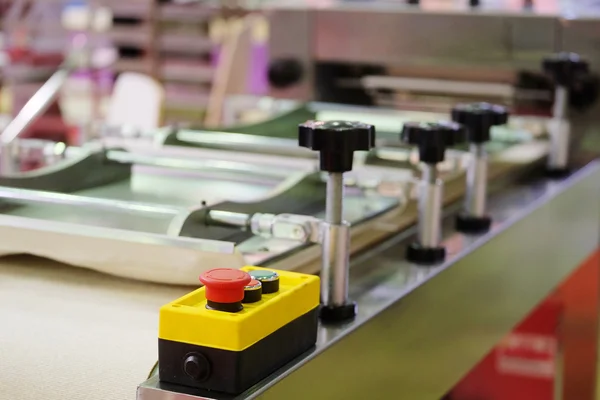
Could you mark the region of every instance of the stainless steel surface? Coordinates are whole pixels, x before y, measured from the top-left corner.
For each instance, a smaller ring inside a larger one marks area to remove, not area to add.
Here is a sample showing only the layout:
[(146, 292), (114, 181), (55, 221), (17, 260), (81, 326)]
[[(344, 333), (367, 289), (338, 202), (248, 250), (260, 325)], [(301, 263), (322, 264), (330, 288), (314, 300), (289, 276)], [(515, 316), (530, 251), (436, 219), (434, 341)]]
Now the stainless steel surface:
[[(521, 320), (590, 254), (597, 249), (600, 242), (600, 209), (596, 200), (600, 195), (600, 164), (592, 163), (563, 182), (541, 181), (513, 187), (490, 199), (489, 211), (496, 223), (486, 235), (474, 237), (448, 232), (445, 243), (449, 251), (448, 258), (442, 265), (424, 268), (403, 261), (403, 245), (411, 235), (402, 234), (354, 260), (350, 282), (350, 295), (358, 302), (358, 314), (355, 320), (338, 326), (320, 326), (316, 347), (235, 399), (305, 399), (316, 394), (322, 399), (355, 398), (395, 398), (398, 394), (411, 399), (439, 399)], [(178, 393), (171, 392), (154, 377), (138, 387), (137, 400), (182, 400), (203, 399), (190, 389), (180, 388)], [(472, 332), (478, 332), (476, 341)]]
[(258, 213), (253, 215), (250, 221), (251, 231), (256, 235), (265, 238), (269, 238), (284, 239), (298, 241), (305, 243), (309, 242), (314, 243), (318, 243), (320, 231), (319, 231), (321, 220), (310, 216), (290, 214), (278, 214), (280, 215), (270, 214)]
[(350, 227), (348, 223), (343, 221), (344, 189), (344, 174), (329, 172), (327, 177), (325, 213), (325, 219), (321, 226), (321, 235), (320, 239), (321, 249), (321, 300), (324, 306), (335, 307), (347, 304), (348, 298), (348, 289), (350, 242)]
[(367, 89), (386, 89), (407, 92), (414, 92), (445, 93), (457, 95), (463, 95), (487, 97), (492, 96), (503, 98), (513, 98), (516, 94), (513, 86), (507, 84), (491, 83), (475, 83), (467, 81), (453, 81), (437, 79), (424, 79), (406, 78), (386, 76), (367, 76), (361, 79), (362, 86)]
[(465, 210), (468, 215), (478, 217), (483, 217), (486, 212), (487, 190), (487, 178), (488, 158), (487, 153), (483, 144), (470, 144), (470, 149), (471, 159), (467, 171), (467, 186), (465, 198)]
[[(511, 86), (515, 81), (517, 72), (523, 70), (539, 72), (541, 58), (556, 51), (572, 51), (584, 55), (595, 70), (600, 64), (600, 54), (597, 50), (599, 14), (597, 6), (584, 2), (545, 2), (530, 9), (523, 9), (508, 1), (481, 2), (481, 6), (471, 9), (465, 1), (422, 1), (419, 7), (411, 7), (404, 2), (323, 0), (297, 1), (273, 1), (268, 4), (271, 24), (270, 58), (296, 58), (307, 71), (301, 82), (286, 89), (273, 89), (271, 95), (282, 98), (317, 99), (323, 97), (315, 77), (319, 64), (332, 63), (379, 65), (387, 68), (387, 75), (408, 78), (423, 78), (492, 83)], [(478, 37), (473, 41), (473, 31)]]
[(267, 238), (285, 239), (303, 242), (316, 242), (318, 239), (318, 232), (320, 221), (314, 217), (290, 214), (278, 214), (260, 213), (248, 214), (215, 210), (209, 210), (207, 217), (207, 224), (221, 226), (239, 228), (245, 230), (249, 229), (255, 235)]
[(343, 212), (343, 192), (344, 188), (343, 173), (329, 173), (327, 178), (326, 191), (327, 189), (326, 200), (326, 210), (325, 221), (330, 224), (338, 225), (342, 222)]
[(566, 87), (558, 85), (555, 89), (555, 94), (553, 108), (552, 113), (552, 117), (558, 119), (563, 119), (567, 118), (568, 100), (568, 91)]
[(548, 166), (552, 169), (562, 169), (568, 167), (569, 159), (571, 132), (571, 125), (569, 120), (565, 119), (552, 119), (549, 123), (548, 128), (550, 135), (550, 149), (548, 157)]
[(324, 221), (321, 226), (321, 247), (322, 254), (321, 258), (322, 262), (321, 267), (321, 301), (323, 305), (333, 307), (346, 305), (348, 301), (349, 266), (350, 244), (350, 225), (345, 222), (338, 224), (332, 224)]
[(209, 210), (207, 216), (207, 223), (212, 225), (212, 224), (220, 226), (231, 227), (243, 228), (244, 229), (248, 227), (253, 216), (248, 214), (234, 212), (215, 210)]
[(0, 187), (0, 198), (5, 201), (15, 201), (31, 203), (41, 203), (59, 205), (63, 205), (71, 207), (86, 207), (101, 211), (114, 211), (152, 213), (174, 215), (184, 210), (184, 208), (180, 207), (147, 203), (138, 203), (129, 201), (111, 200), (73, 195), (63, 193), (39, 191), (4, 187)]
[(177, 133), (177, 138), (182, 141), (208, 148), (238, 151), (259, 152), (262, 154), (273, 154), (285, 156), (287, 155), (296, 157), (307, 158), (316, 158), (317, 154), (303, 147), (299, 147), (296, 140), (273, 137), (264, 137), (253, 135), (231, 133), (182, 130)]
[(570, 148), (570, 123), (567, 116), (568, 104), (568, 91), (566, 87), (558, 85), (555, 90), (555, 95), (552, 114), (552, 119), (549, 125), (549, 129), (551, 144), (548, 160), (548, 167), (554, 169), (562, 169), (567, 168)]
[(439, 247), (441, 236), (442, 206), (443, 196), (443, 182), (437, 178), (437, 169), (436, 165), (422, 163), (422, 175), (421, 180), (418, 185), (418, 240), (421, 246), (428, 248), (434, 248)]
[(113, 161), (130, 164), (192, 170), (196, 171), (217, 172), (242, 173), (246, 175), (256, 175), (264, 177), (271, 177), (282, 178), (288, 176), (292, 171), (288, 168), (283, 167), (279, 169), (266, 168), (249, 163), (219, 160), (217, 159), (192, 160), (172, 157), (159, 157), (123, 151), (113, 150), (107, 152), (107, 158)]

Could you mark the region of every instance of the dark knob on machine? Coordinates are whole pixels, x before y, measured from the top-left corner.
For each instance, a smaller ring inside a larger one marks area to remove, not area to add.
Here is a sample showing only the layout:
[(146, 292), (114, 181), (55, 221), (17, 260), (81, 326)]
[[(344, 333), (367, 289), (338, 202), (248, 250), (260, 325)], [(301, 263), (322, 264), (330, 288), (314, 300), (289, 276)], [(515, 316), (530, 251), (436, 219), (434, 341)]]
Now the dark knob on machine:
[(475, 103), (473, 104), (460, 104), (454, 107), (452, 111), (452, 120), (463, 125), (467, 128), (467, 138), (470, 143), (484, 143), (490, 140), (490, 131), (492, 126), (507, 124), (509, 114), (507, 109), (504, 107), (487, 103)]
[(359, 122), (337, 121), (308, 121), (299, 125), (299, 145), (320, 152), (320, 170), (332, 173), (343, 173), (352, 170), (354, 151), (367, 151), (371, 149), (375, 146), (375, 126)]
[(589, 63), (576, 53), (562, 52), (560, 53), (554, 54), (544, 59), (542, 64), (543, 70), (546, 74), (550, 75), (557, 85), (568, 87), (571, 87), (579, 76), (589, 73)]
[(422, 163), (435, 164), (444, 161), (445, 155), (445, 151), (448, 147), (456, 145), (465, 141), (466, 137), (466, 131), (462, 125), (453, 122), (431, 123), (408, 122), (404, 124), (400, 139), (405, 143), (417, 146), (419, 150), (419, 158)]
[(269, 65), (267, 74), (269, 83), (273, 88), (283, 89), (298, 83), (300, 82), (303, 76), (303, 67), (299, 60), (291, 58), (285, 58), (283, 59), (274, 59)]

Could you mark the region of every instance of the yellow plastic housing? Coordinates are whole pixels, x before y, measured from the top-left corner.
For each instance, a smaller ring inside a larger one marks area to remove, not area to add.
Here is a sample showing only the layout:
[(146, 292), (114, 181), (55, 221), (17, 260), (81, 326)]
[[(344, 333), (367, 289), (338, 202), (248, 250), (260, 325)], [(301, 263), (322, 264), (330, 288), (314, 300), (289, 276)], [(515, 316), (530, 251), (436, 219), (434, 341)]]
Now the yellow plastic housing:
[(205, 287), (202, 287), (160, 308), (159, 321), (159, 338), (161, 339), (232, 351), (242, 351), (294, 320), (319, 306), (320, 296), (320, 284), (317, 276), (250, 266), (241, 268), (247, 272), (254, 270), (270, 270), (278, 273), (281, 287), (277, 293), (263, 294), (261, 301), (244, 305), (244, 309), (236, 313), (231, 313), (206, 309)]

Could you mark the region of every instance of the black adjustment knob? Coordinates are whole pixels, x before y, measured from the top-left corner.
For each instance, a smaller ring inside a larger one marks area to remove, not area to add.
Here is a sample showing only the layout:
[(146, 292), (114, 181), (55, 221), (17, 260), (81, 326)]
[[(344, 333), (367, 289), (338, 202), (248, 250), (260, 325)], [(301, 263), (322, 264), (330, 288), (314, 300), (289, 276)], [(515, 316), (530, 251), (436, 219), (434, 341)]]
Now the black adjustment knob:
[(472, 104), (459, 104), (452, 109), (452, 120), (465, 126), (467, 130), (468, 141), (472, 143), (484, 143), (490, 140), (490, 131), (492, 126), (507, 124), (509, 113), (505, 107), (486, 103), (474, 103)]
[(466, 131), (462, 125), (453, 122), (431, 123), (408, 122), (404, 124), (401, 136), (401, 140), (406, 143), (414, 145), (419, 148), (419, 155), (420, 161), (425, 163), (434, 164), (444, 161), (445, 153), (446, 148), (460, 143), (464, 141), (466, 137)]
[(320, 152), (320, 170), (332, 173), (343, 173), (351, 170), (353, 163), (353, 156), (355, 151), (367, 151), (371, 149), (375, 146), (375, 126), (359, 122), (335, 121), (308, 121), (299, 125), (299, 145)]
[(302, 65), (298, 60), (291, 58), (287, 58), (285, 59), (276, 59), (270, 62), (267, 74), (269, 83), (273, 88), (283, 89), (298, 83), (302, 80), (304, 74)]
[(589, 72), (589, 67), (588, 62), (575, 53), (563, 52), (554, 54), (544, 59), (542, 65), (544, 73), (550, 75), (559, 86), (571, 87), (578, 77)]

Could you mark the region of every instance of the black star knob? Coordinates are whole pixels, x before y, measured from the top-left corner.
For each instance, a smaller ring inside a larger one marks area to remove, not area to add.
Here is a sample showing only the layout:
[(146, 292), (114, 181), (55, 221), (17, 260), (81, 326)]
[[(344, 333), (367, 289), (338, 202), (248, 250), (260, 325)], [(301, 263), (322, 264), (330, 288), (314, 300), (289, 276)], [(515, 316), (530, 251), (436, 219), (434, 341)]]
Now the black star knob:
[(446, 148), (460, 143), (465, 141), (466, 135), (466, 131), (462, 125), (452, 122), (430, 123), (408, 122), (404, 124), (400, 138), (403, 142), (417, 146), (419, 149), (419, 155), (420, 161), (425, 163), (434, 164), (444, 161), (445, 153)]
[(299, 125), (298, 137), (299, 145), (320, 152), (320, 170), (332, 173), (342, 173), (352, 170), (354, 151), (367, 151), (371, 149), (375, 146), (375, 126), (359, 122), (337, 121), (308, 121)]
[(473, 103), (471, 104), (460, 104), (455, 106), (452, 110), (452, 120), (465, 126), (467, 130), (468, 141), (472, 143), (484, 143), (490, 140), (490, 131), (492, 126), (507, 124), (509, 113), (505, 107), (487, 103)]
[(562, 53), (557, 53), (545, 58), (543, 61), (542, 66), (544, 73), (550, 75), (556, 83), (561, 86), (570, 87), (573, 85), (577, 78), (589, 72), (589, 67), (588, 62), (575, 53), (561, 52)]

